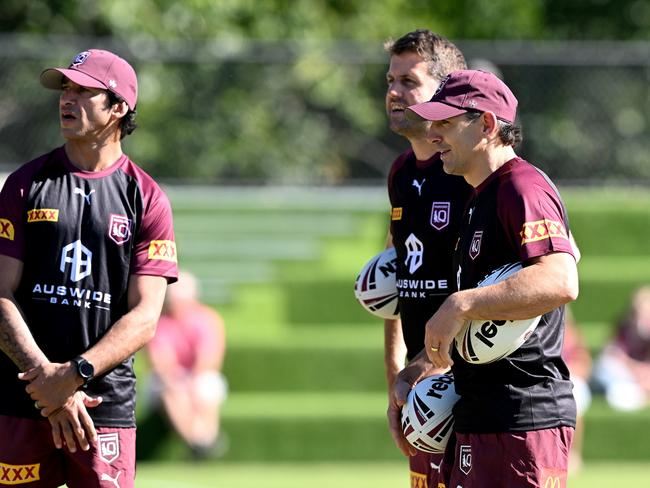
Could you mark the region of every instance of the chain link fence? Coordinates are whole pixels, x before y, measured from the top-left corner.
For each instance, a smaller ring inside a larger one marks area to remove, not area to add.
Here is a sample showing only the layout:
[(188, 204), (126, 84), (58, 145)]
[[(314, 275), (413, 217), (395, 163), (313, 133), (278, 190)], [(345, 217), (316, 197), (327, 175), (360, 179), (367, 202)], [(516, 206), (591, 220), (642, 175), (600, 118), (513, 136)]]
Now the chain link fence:
[[(62, 142), (58, 133), (56, 94), (40, 87), (37, 76), (46, 67), (66, 65), (77, 52), (93, 46), (115, 50), (131, 61), (138, 71), (141, 93), (138, 109), (139, 129), (124, 142), (128, 153), (158, 178), (201, 182), (345, 184), (382, 181), (393, 158), (407, 147), (405, 141), (387, 130), (384, 110), (385, 76), (387, 58), (378, 42), (257, 41), (214, 39), (199, 43), (141, 38), (128, 40), (8, 35), (0, 36), (0, 173), (9, 171)], [(650, 42), (494, 42), (458, 41), (471, 66), (497, 69), (520, 100), (519, 118), (525, 140), (518, 153), (546, 171), (556, 181), (566, 184), (650, 184)]]

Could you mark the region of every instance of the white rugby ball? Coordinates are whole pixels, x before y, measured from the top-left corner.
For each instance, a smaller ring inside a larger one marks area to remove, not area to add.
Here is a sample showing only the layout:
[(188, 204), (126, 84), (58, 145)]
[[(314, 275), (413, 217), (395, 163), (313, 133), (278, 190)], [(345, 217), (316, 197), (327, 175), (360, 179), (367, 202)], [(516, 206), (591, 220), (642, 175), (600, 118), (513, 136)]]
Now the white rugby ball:
[(453, 377), (451, 373), (432, 375), (422, 380), (410, 391), (406, 402), (402, 408), (401, 417), (402, 429), (407, 440), (418, 450), (431, 453), (440, 453), (444, 451), (453, 430), (454, 419), (452, 412), (453, 407), (460, 397), (455, 390)]
[[(528, 339), (540, 321), (541, 315), (530, 319), (520, 320), (472, 320), (465, 323), (454, 341), (456, 349), (465, 361), (475, 364), (485, 364), (497, 361), (513, 353)], [(478, 283), (477, 287), (486, 286), (500, 282), (517, 272), (523, 267), (521, 263), (512, 263), (501, 267), (495, 270)]]
[(396, 285), (397, 257), (395, 248), (388, 248), (372, 258), (364, 265), (355, 282), (355, 296), (364, 309), (376, 316), (385, 319), (395, 319), (399, 317), (398, 302), (398, 294)]

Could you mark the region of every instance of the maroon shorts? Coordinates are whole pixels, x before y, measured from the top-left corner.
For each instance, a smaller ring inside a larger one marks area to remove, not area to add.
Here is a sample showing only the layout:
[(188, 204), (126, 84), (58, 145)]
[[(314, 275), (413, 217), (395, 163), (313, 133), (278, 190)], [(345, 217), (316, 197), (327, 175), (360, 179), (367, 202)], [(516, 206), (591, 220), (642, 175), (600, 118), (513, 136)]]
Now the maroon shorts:
[(460, 485), (464, 488), (566, 488), (569, 449), (573, 438), (574, 429), (568, 426), (542, 430), (522, 432), (511, 432), (491, 434), (456, 434), (455, 445), (450, 441), (441, 470), (444, 481), (439, 487), (454, 488)]
[(438, 488), (438, 480), (440, 465), (444, 454), (432, 454), (418, 451), (416, 455), (409, 457), (410, 475), (410, 483), (411, 488)]
[(66, 483), (69, 488), (84, 488), (105, 487), (133, 488), (135, 476), (135, 428), (97, 428), (98, 440), (88, 451), (82, 451), (77, 445), (77, 452), (71, 453), (67, 448), (57, 449), (53, 443), (50, 424), (46, 419), (34, 420), (0, 415), (0, 487), (4, 485), (25, 485), (25, 488), (56, 488)]

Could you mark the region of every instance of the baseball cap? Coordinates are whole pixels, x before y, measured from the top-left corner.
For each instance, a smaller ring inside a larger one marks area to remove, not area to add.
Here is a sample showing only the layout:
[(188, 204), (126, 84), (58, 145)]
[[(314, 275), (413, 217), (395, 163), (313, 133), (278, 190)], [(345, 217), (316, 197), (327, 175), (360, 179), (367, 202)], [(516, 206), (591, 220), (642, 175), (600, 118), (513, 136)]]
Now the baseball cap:
[(131, 110), (134, 110), (137, 102), (137, 94), (138, 90), (136, 73), (127, 61), (109, 51), (97, 49), (90, 49), (77, 54), (68, 68), (50, 68), (43, 71), (40, 76), (40, 81), (43, 87), (60, 90), (63, 76), (64, 76), (81, 86), (108, 90), (118, 95), (124, 99)]
[(492, 111), (499, 119), (512, 124), (516, 117), (517, 99), (505, 83), (492, 73), (480, 70), (458, 70), (448, 75), (430, 101), (407, 107), (414, 113), (425, 119), (434, 121), (447, 119), (471, 111)]

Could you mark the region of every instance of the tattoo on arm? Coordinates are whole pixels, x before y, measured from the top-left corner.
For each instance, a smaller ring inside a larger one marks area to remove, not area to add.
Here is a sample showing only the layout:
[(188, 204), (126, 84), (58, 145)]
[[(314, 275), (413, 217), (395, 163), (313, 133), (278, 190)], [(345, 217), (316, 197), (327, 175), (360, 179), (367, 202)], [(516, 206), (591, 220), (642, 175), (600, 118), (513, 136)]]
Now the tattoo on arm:
[(37, 365), (46, 360), (44, 354), (40, 351), (20, 313), (18, 307), (14, 301), (6, 298), (0, 298), (0, 348), (16, 365), (20, 371), (25, 371)]

